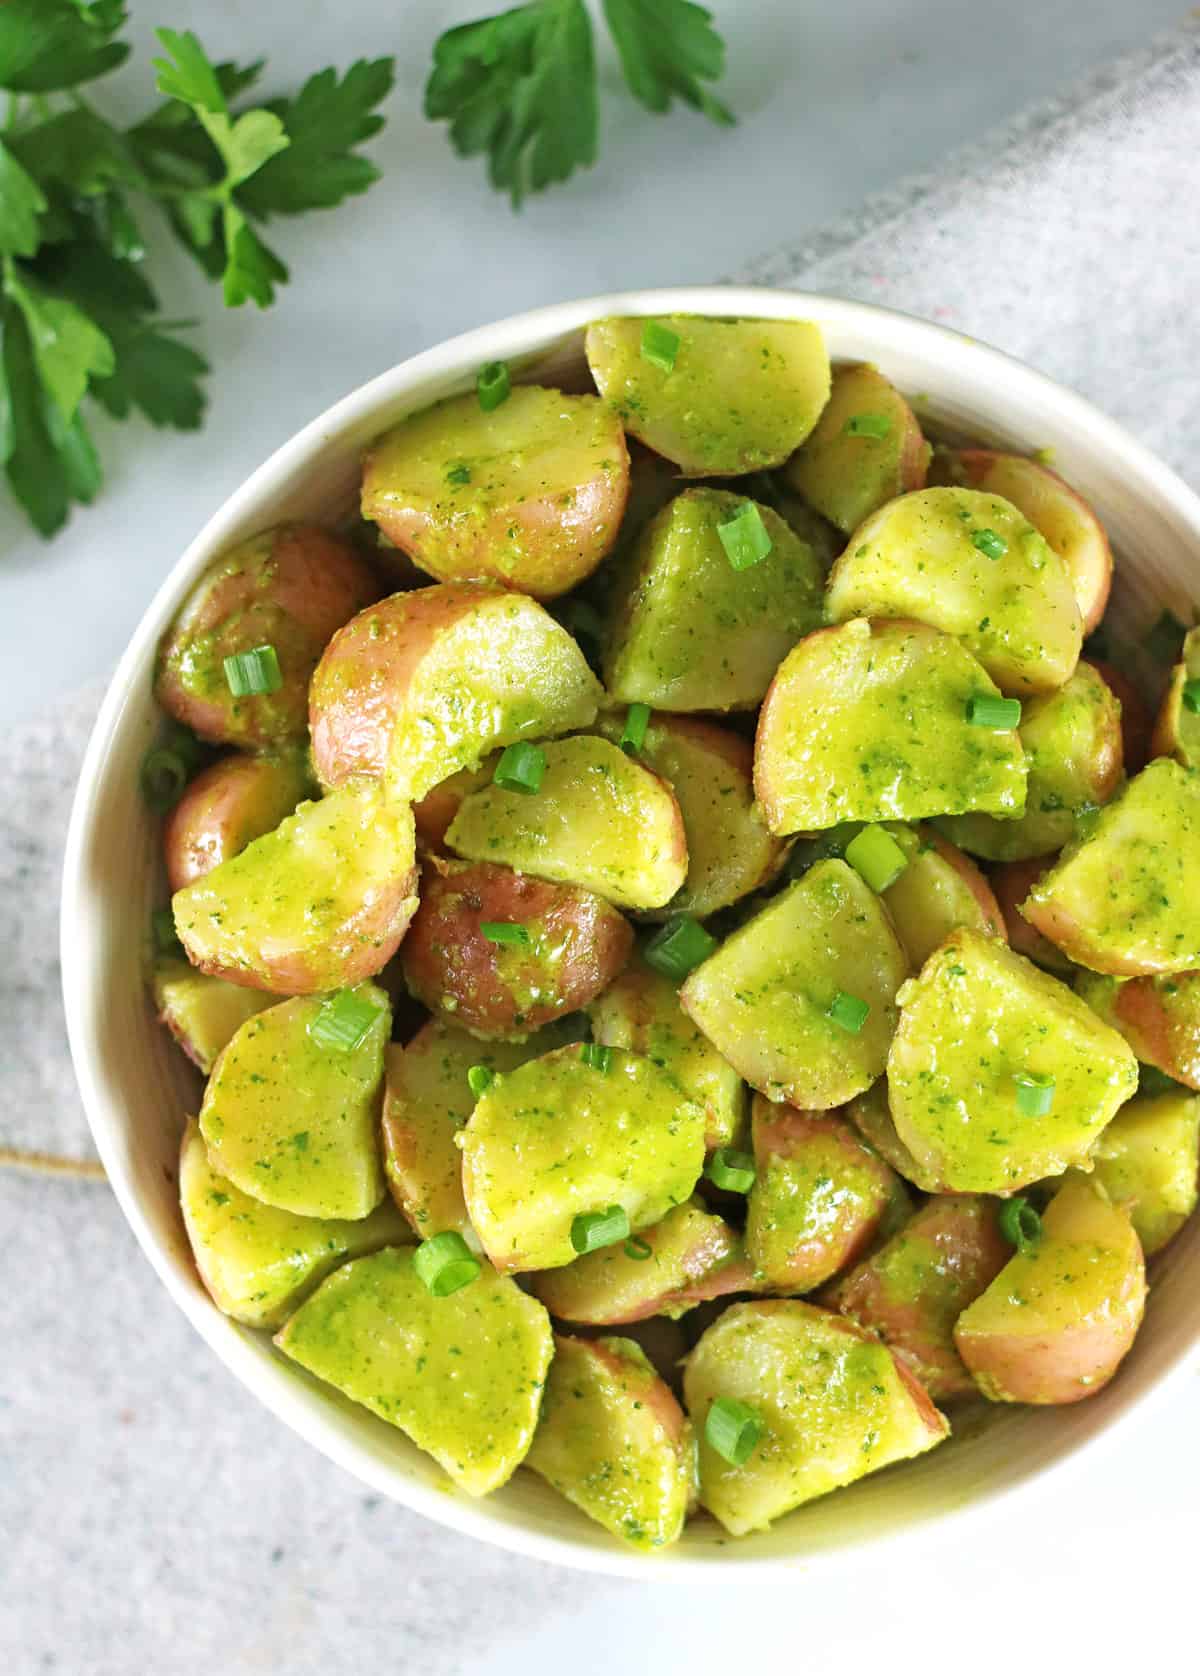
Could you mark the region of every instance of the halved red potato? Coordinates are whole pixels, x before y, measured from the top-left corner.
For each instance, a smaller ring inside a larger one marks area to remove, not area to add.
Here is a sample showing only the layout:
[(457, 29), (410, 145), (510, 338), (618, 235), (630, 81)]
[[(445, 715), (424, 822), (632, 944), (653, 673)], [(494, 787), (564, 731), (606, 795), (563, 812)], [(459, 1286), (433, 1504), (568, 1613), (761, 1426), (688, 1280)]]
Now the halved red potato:
[(247, 1019), (273, 1004), (280, 997), (230, 983), (195, 970), (186, 960), (162, 955), (156, 959), (150, 986), (159, 1018), (197, 1068), (207, 1076), (220, 1053)]
[(1004, 864), (994, 869), (990, 876), (990, 882), (1002, 912), (1010, 946), (1017, 952), (1055, 972), (1067, 974), (1075, 970), (1074, 963), (1027, 920), (1020, 907), (1036, 884), (1055, 862), (1055, 857), (1038, 857)]
[[(380, 594), (369, 567), (347, 543), (316, 527), (284, 524), (240, 544), (213, 564), (186, 600), (159, 647), (155, 694), (164, 709), (208, 741), (267, 748), (303, 738), (307, 727), (309, 681), (331, 636)], [(274, 648), (283, 682), (276, 692), (235, 698), (226, 678), (224, 659), (266, 645)]]
[(911, 1370), (936, 1404), (976, 1394), (976, 1387), (954, 1344), (953, 1330), (958, 1317), (991, 1283), (1011, 1257), (1012, 1248), (999, 1229), (997, 1201), (986, 1196), (946, 1194), (932, 1199), (881, 1247), (823, 1293), (820, 1302), (878, 1335)]
[(828, 1112), (807, 1112), (769, 1102), (760, 1095), (755, 1098), (751, 1120), (757, 1173), (749, 1195), (746, 1226), (746, 1251), (757, 1280), (770, 1290), (800, 1293), (811, 1291), (863, 1254), (880, 1227), (896, 1184), (892, 1170), (839, 1115)]
[(531, 598), (478, 584), (446, 584), (395, 595), (349, 622), (329, 643), (312, 678), (309, 709), (315, 768), (321, 783), (330, 788), (355, 775), (384, 776), (394, 798), (415, 801), (460, 769), (475, 766), (493, 749), (525, 739), (546, 737), (591, 725), (603, 693), (574, 640)]
[[(740, 735), (707, 721), (660, 712), (652, 715), (636, 757), (669, 783), (681, 809), (688, 849), (688, 874), (682, 889), (665, 910), (652, 911), (648, 918), (664, 918), (668, 911), (704, 918), (771, 881), (787, 857), (787, 845), (768, 832), (753, 795), (753, 745)], [(596, 725), (606, 738), (620, 742), (628, 713), (620, 710), (603, 712)]]
[[(755, 708), (766, 692), (777, 665), (798, 638), (820, 625), (822, 572), (813, 550), (772, 509), (725, 490), (698, 486), (674, 497), (644, 530), (616, 576), (603, 660), (607, 692), (618, 703), (644, 702), (661, 711), (682, 712)], [(755, 562), (735, 570), (719, 532), (739, 517), (759, 518), (769, 549)]]
[(1061, 1186), (1042, 1216), (1042, 1237), (1030, 1249), (1015, 1253), (990, 1286), (959, 1317), (954, 1333), (956, 1347), (980, 1390), (991, 1400), (1037, 1404), (1067, 1404), (1095, 1395), (1111, 1378), (1133, 1341), (1143, 1314), (1146, 1290), (1142, 1250), (1127, 1213), (1111, 1204), (1100, 1186), (1077, 1176)]
[(1024, 806), (1026, 770), (1017, 731), (971, 725), (967, 711), (972, 700), (998, 695), (987, 673), (955, 638), (915, 621), (856, 619), (806, 636), (784, 659), (771, 684), (758, 721), (754, 771), (755, 791), (770, 829), (778, 834), (824, 829), (846, 821), (909, 820), (968, 810), (1020, 814)]
[(1098, 1015), (1121, 1033), (1140, 1061), (1155, 1066), (1176, 1081), (1194, 1089), (1200, 1089), (1200, 971), (1192, 970), (1163, 975), (1120, 979), (1083, 970), (1074, 982), (1076, 991)]
[[(733, 1536), (764, 1528), (790, 1510), (892, 1463), (927, 1451), (948, 1436), (949, 1426), (912, 1374), (883, 1344), (846, 1319), (798, 1300), (764, 1300), (736, 1304), (725, 1310), (690, 1353), (684, 1369), (685, 1403), (699, 1437), (701, 1502)], [(732, 1465), (707, 1441), (706, 1426), (712, 1404), (722, 1398), (750, 1406), (763, 1428), (754, 1450), (742, 1465)]]
[(540, 1421), (525, 1463), (582, 1511), (614, 1535), (641, 1550), (654, 1551), (677, 1541), (697, 1493), (696, 1445), (693, 1431), (677, 1400), (638, 1345), (627, 1337), (607, 1337), (591, 1340), (555, 1334), (555, 1353), (546, 1379)]
[(363, 516), (376, 522), (394, 543), (426, 571), (443, 581), (493, 580), (542, 600), (567, 592), (595, 569), (615, 543), (629, 491), (629, 460), (621, 423), (599, 398), (527, 385), (514, 388), (505, 402), (486, 412), (474, 392), (447, 400), (405, 420), (374, 443), (365, 455), (361, 503)]
[(1200, 767), (1200, 714), (1183, 702), (1186, 685), (1200, 676), (1200, 629), (1191, 629), (1184, 638), (1182, 661), (1174, 665), (1155, 722), (1150, 752), (1155, 756), (1172, 756), (1185, 767), (1193, 769)]
[[(830, 367), (820, 329), (810, 321), (728, 320), (673, 314), (652, 320), (613, 317), (589, 325), (585, 342), (587, 360), (598, 389), (631, 434), (693, 476), (733, 476), (782, 464), (811, 431), (830, 394)], [(645, 353), (646, 334), (657, 328), (677, 340), (669, 368)]]
[(493, 783), (465, 797), (445, 836), (449, 848), (468, 860), (500, 863), (551, 882), (579, 886), (624, 909), (655, 909), (670, 903), (684, 885), (688, 868), (688, 853), (681, 808), (667, 783), (607, 740), (592, 736), (577, 736), (544, 744), (545, 770), (537, 793), (514, 791)]
[(873, 365), (859, 364), (840, 367), (834, 372), (829, 400), (814, 430), (784, 467), (783, 477), (804, 499), (847, 535), (889, 499), (924, 486), (931, 453), (913, 411), (898, 390)]
[(838, 623), (857, 617), (918, 619), (960, 639), (1003, 691), (1021, 696), (1058, 689), (1074, 671), (1082, 643), (1082, 623), (1071, 579), (1064, 562), (1022, 512), (998, 495), (942, 486), (903, 495), (875, 512), (852, 536), (829, 577), (826, 606), (829, 619)]
[(1172, 754), (1171, 752), (1151, 747), (1152, 719), (1146, 704), (1130, 677), (1110, 662), (1092, 658), (1090, 663), (1117, 699), (1120, 709), (1124, 771), (1130, 776), (1140, 771), (1151, 755)]
[(753, 1086), (775, 1101), (787, 1100), (804, 1110), (826, 1110), (862, 1093), (882, 1073), (897, 1017), (896, 994), (908, 973), (907, 961), (885, 908), (871, 889), (847, 863), (834, 859), (819, 863), (736, 931), (688, 977), (679, 994), (682, 1008), (730, 1064)]
[(243, 851), (174, 895), (172, 905), (177, 932), (193, 967), (231, 982), (284, 995), (301, 995), (351, 986), (380, 971), (395, 951), (418, 905), (413, 820), (407, 805), (387, 800), (373, 782), (348, 783), (320, 801), (304, 803), (273, 832), (255, 840)]
[(253, 840), (273, 830), (312, 789), (311, 775), (301, 752), (282, 752), (268, 755), (231, 754), (214, 763), (191, 781), (167, 818), (164, 829), (164, 858), (170, 890), (176, 892), (243, 850)]
[(464, 768), (433, 787), (412, 808), (418, 846), (424, 850), (439, 852), (444, 850), (446, 832), (466, 796), (491, 782), (498, 756), (489, 756), (478, 768)]
[(902, 1177), (923, 1192), (933, 1194), (945, 1192), (945, 1187), (937, 1176), (923, 1167), (899, 1137), (890, 1111), (887, 1080), (885, 1076), (879, 1078), (868, 1090), (848, 1103), (844, 1109), (844, 1114), (873, 1149)]
[(1074, 961), (1095, 971), (1128, 976), (1151, 975), (1200, 967), (1200, 895), (1194, 885), (1200, 874), (1200, 773), (1160, 757), (1132, 779), (1096, 817), (1086, 834), (1073, 843), (1032, 888), (1021, 910), (1027, 920)]
[[(492, 863), (461, 863), (438, 860), (423, 869), (419, 907), (404, 940), (400, 956), (409, 991), (433, 1012), (443, 1012), (476, 1037), (517, 1039), (591, 1003), (623, 968), (633, 948), (633, 930), (620, 913), (600, 897), (574, 886), (547, 883)], [(481, 927), (498, 923), (521, 927), (526, 940), (515, 944), (490, 941)]]
[(533, 1290), (555, 1318), (577, 1324), (624, 1325), (659, 1315), (677, 1319), (702, 1301), (756, 1289), (740, 1238), (724, 1220), (693, 1202), (672, 1207), (659, 1222), (645, 1230), (632, 1256), (619, 1243), (582, 1256), (567, 1265), (533, 1277)]
[(1129, 1102), (1106, 1129), (1092, 1154), (1097, 1178), (1113, 1203), (1127, 1212), (1146, 1256), (1151, 1256), (1169, 1242), (1193, 1213), (1198, 1200), (1197, 1179), (1200, 1166), (1200, 1097), (1182, 1090), (1156, 1095), (1140, 1095)]
[(1089, 504), (1052, 469), (1026, 457), (975, 448), (938, 451), (930, 477), (935, 483), (955, 484), (1003, 497), (1025, 515), (1064, 562), (1076, 596), (1085, 635), (1091, 633), (1103, 617), (1109, 595), (1114, 564), (1106, 533)]
[(931, 826), (921, 825), (916, 830), (897, 824), (886, 828), (910, 857), (903, 873), (881, 894), (913, 971), (918, 970), (928, 956), (954, 930), (965, 925), (991, 936), (1005, 937), (1004, 921), (990, 885), (975, 863)]
[[(1087, 1169), (1087, 1156), (1101, 1130), (1137, 1086), (1137, 1064), (1126, 1042), (1065, 985), (995, 939), (962, 929), (953, 933), (899, 995), (900, 1019), (888, 1056), (888, 1099), (899, 1137), (926, 1171), (951, 1191), (1006, 1193), (1077, 1164)], [(1041, 1079), (1049, 1079), (1050, 1095), (1044, 1111), (1041, 1100), (1021, 1096)]]

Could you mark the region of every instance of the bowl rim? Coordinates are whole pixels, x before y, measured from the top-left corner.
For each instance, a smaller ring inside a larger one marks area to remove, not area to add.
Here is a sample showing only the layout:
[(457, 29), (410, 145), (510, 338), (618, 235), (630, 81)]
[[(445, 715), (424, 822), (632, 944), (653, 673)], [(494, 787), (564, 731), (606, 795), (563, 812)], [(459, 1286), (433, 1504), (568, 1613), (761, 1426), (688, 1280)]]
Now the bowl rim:
[(86, 861), (110, 751), (126, 707), (149, 669), (161, 633), (196, 576), (280, 482), (319, 453), (324, 443), (434, 378), (467, 374), (484, 362), (544, 352), (565, 336), (606, 315), (700, 314), (722, 317), (807, 318), (830, 330), (887, 341), (934, 364), (951, 359), (1014, 388), (1023, 406), (1048, 408), (1092, 450), (1122, 459), (1144, 496), (1163, 504), (1200, 544), (1200, 498), (1150, 450), (1082, 396), (1018, 359), (951, 328), (887, 307), (802, 290), (735, 285), (640, 288), (538, 307), (456, 335), (394, 365), (340, 398), (273, 451), (215, 511), (171, 568), (143, 612), (108, 686), (87, 745), (71, 811), (64, 854), (60, 931), (62, 987), (70, 1050), (87, 1119), (113, 1193), (141, 1248), (177, 1306), (233, 1375), (279, 1419), (360, 1482), (444, 1526), (533, 1559), (641, 1581), (767, 1582), (895, 1540), (926, 1536), (946, 1519), (991, 1516), (1005, 1499), (1079, 1467), (1083, 1454), (1113, 1440), (1133, 1419), (1164, 1398), (1200, 1359), (1200, 1327), (1146, 1386), (1053, 1457), (1013, 1482), (976, 1491), (971, 1500), (902, 1528), (857, 1534), (827, 1551), (737, 1558), (737, 1544), (723, 1550), (719, 1561), (674, 1550), (649, 1558), (614, 1544), (611, 1551), (487, 1517), (481, 1506), (402, 1476), (330, 1426), (317, 1410), (296, 1400), (279, 1370), (272, 1370), (201, 1291), (184, 1284), (166, 1245), (152, 1225), (120, 1144), (126, 1114), (100, 1073), (100, 1056), (86, 1001), (93, 974), (71, 930), (90, 918)]

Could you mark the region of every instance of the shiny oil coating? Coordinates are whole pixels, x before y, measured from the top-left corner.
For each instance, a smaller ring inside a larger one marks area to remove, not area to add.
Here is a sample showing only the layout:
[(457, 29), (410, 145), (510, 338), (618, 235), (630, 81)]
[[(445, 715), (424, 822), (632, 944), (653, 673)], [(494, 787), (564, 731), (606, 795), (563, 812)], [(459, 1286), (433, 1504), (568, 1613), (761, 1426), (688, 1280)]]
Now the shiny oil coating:
[(461, 1136), (464, 1192), (471, 1219), (493, 1264), (504, 1270), (552, 1268), (572, 1262), (577, 1254), (570, 1239), (574, 1217), (621, 1205), (635, 1230), (652, 1225), (692, 1193), (704, 1161), (704, 1113), (663, 1070), (644, 1057), (613, 1048), (606, 1072), (584, 1062), (577, 1046), (560, 1049), (497, 1079), (483, 1094)]
[(180, 1197), (184, 1223), (202, 1279), (221, 1311), (250, 1327), (276, 1329), (311, 1290), (344, 1259), (408, 1240), (409, 1234), (400, 1213), (388, 1199), (362, 1219), (317, 1219), (265, 1204), (247, 1194), (213, 1168), (196, 1121), (192, 1119), (185, 1132), (180, 1161)]
[(965, 926), (990, 935), (1004, 936), (1004, 923), (991, 888), (974, 863), (926, 826), (917, 831), (894, 822), (887, 829), (910, 858), (900, 877), (881, 894), (914, 972), (951, 931)]
[[(1061, 686), (1074, 670), (1082, 644), (1082, 623), (1071, 579), (1063, 561), (1024, 515), (1000, 495), (941, 486), (904, 495), (879, 510), (855, 532), (829, 578), (826, 603), (829, 619), (840, 622), (856, 616), (917, 618), (960, 638), (1003, 690), (1022, 697)], [(1005, 549), (993, 558), (971, 539), (991, 534)]]
[(688, 489), (667, 504), (642, 533), (630, 558), (628, 585), (609, 629), (604, 658), (605, 683), (616, 703), (644, 702), (668, 713), (753, 708), (761, 700), (779, 663), (796, 640), (817, 626), (821, 619), (821, 573), (814, 553), (769, 506), (758, 509), (772, 544), (770, 552), (750, 568), (734, 571), (717, 530), (747, 504), (746, 497), (708, 487)]
[(671, 900), (685, 881), (688, 859), (683, 822), (671, 788), (608, 740), (587, 735), (544, 743), (545, 773), (536, 794), (506, 790), (494, 783), (466, 797), (446, 833), (449, 848), (470, 860), (497, 862), (552, 882), (579, 885), (621, 908), (659, 908)]
[[(946, 1437), (949, 1427), (914, 1382), (905, 1379), (888, 1350), (839, 1317), (797, 1300), (734, 1304), (705, 1333), (687, 1360), (684, 1379), (685, 1403), (699, 1437), (701, 1502), (733, 1536), (761, 1529), (790, 1510), (892, 1463), (924, 1452)], [(747, 1463), (734, 1467), (717, 1454), (703, 1434), (711, 1402), (725, 1396), (752, 1406), (765, 1422), (765, 1433)]]
[(680, 339), (670, 372), (641, 354), (645, 320), (615, 317), (593, 323), (587, 330), (584, 347), (596, 385), (630, 434), (681, 467), (685, 475), (733, 476), (782, 464), (812, 430), (830, 394), (830, 365), (820, 328), (807, 321), (746, 320), (724, 321), (688, 315), (659, 316), (657, 321)]
[[(1137, 1086), (1137, 1064), (1126, 1043), (1065, 985), (995, 939), (962, 929), (948, 939), (900, 995), (901, 1017), (888, 1059), (889, 1102), (899, 1137), (926, 1170), (952, 1191), (1005, 1193), (1083, 1162), (1101, 1131)], [(1018, 1104), (1017, 1075), (1049, 1076), (1055, 1080), (1051, 1110), (1038, 1117), (1023, 1115)]]
[(694, 1434), (675, 1398), (634, 1341), (611, 1335), (591, 1342), (556, 1334), (554, 1358), (547, 1377), (542, 1416), (525, 1464), (611, 1533), (638, 1548), (652, 1550), (676, 1541), (695, 1494), (697, 1469)]
[(1124, 1106), (1104, 1132), (1094, 1151), (1095, 1175), (1114, 1204), (1126, 1209), (1145, 1254), (1149, 1257), (1170, 1241), (1196, 1207), (1198, 1165), (1200, 1161), (1200, 1096), (1183, 1091), (1135, 1098)]
[(434, 1298), (414, 1271), (411, 1249), (389, 1248), (346, 1264), (325, 1281), (275, 1338), (280, 1348), (296, 1362), (406, 1433), (416, 1445), (433, 1456), (459, 1487), (472, 1496), (486, 1495), (506, 1481), (527, 1454), (534, 1433), (553, 1347), (549, 1320), (542, 1306), (485, 1264), (472, 1283), (446, 1297)]
[(1194, 971), (1121, 979), (1081, 970), (1075, 974), (1074, 989), (1099, 1016), (1121, 1033), (1141, 1062), (1156, 1066), (1172, 1079), (1194, 1089), (1200, 1087), (1200, 972)]
[(193, 779), (168, 816), (164, 830), (164, 853), (170, 888), (175, 891), (242, 851), (250, 842), (274, 829), (314, 788), (306, 754), (298, 749), (253, 755), (241, 751), (225, 755)]
[[(685, 1011), (741, 1076), (773, 1100), (787, 1100), (804, 1109), (828, 1109), (864, 1092), (883, 1071), (897, 1018), (895, 995), (908, 973), (907, 961), (879, 899), (848, 864), (835, 859), (819, 863), (738, 930), (687, 979), (679, 995)], [(861, 1031), (852, 1035), (830, 1017), (830, 1008), (839, 992), (866, 1002), (871, 1009)]]
[(186, 960), (164, 956), (156, 959), (151, 986), (159, 1016), (191, 1060), (207, 1075), (222, 1050), (248, 1019), (276, 1002), (279, 997), (197, 972)]
[(377, 1128), (385, 1046), (392, 1018), (385, 994), (373, 985), (362, 985), (357, 993), (377, 1006), (377, 1014), (358, 1047), (345, 1051), (321, 1045), (308, 1033), (324, 1002), (320, 997), (291, 999), (254, 1016), (241, 1028), (220, 1057), (205, 1090), (199, 1125), (216, 1167), (250, 1195), (272, 1205), (307, 1216), (355, 1218), (366, 1216), (383, 1197), (384, 1183), (379, 1159)]
[[(857, 365), (840, 368), (834, 374), (830, 397), (813, 432), (785, 467), (784, 478), (812, 506), (847, 535), (885, 502), (909, 490), (922, 488), (930, 453), (911, 408), (893, 385), (872, 365)], [(855, 433), (846, 427), (863, 414), (884, 420), (889, 428), (884, 436)]]

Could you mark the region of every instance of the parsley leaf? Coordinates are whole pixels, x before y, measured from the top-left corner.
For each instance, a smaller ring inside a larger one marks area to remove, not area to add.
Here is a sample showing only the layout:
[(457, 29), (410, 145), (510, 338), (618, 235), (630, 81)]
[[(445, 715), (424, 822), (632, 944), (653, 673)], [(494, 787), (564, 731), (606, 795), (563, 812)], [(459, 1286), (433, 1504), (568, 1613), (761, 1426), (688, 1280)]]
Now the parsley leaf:
[(244, 185), (238, 199), (250, 213), (265, 220), (271, 214), (295, 214), (310, 209), (333, 207), (347, 196), (363, 192), (380, 177), (378, 169), (367, 160), (352, 154), (353, 148), (377, 134), (385, 122), (373, 109), (389, 94), (395, 77), (392, 58), (354, 62), (340, 81), (332, 67), (312, 76), (294, 99), (271, 101), (267, 107), (282, 123), (290, 143), (286, 151), (273, 156)]
[(4, 0), (0, 7), (0, 86), (18, 93), (43, 93), (76, 85), (114, 70), (129, 55), (129, 44), (109, 40), (126, 22), (127, 14), (121, 0)]
[(125, 419), (135, 407), (155, 426), (187, 430), (200, 428), (207, 401), (200, 379), (209, 371), (207, 360), (187, 345), (149, 325), (137, 324), (109, 329), (115, 352), (115, 370), (110, 377), (92, 383), (91, 392), (114, 418)]
[(40, 534), (49, 536), (62, 526), (68, 514), (71, 498), (67, 472), (45, 424), (42, 390), (26, 326), (17, 309), (9, 303), (0, 314), (0, 448), (10, 489)]
[(223, 282), (224, 301), (230, 306), (237, 306), (252, 299), (260, 307), (268, 306), (274, 300), (274, 284), (286, 282), (289, 276), (287, 267), (257, 236), (236, 204), (231, 203), (226, 206), (223, 223), (226, 258)]
[(17, 256), (31, 256), (36, 252), (40, 239), (38, 223), (40, 216), (49, 206), (37, 183), (25, 170), (9, 148), (0, 139), (0, 251)]
[(39, 377), (63, 422), (70, 423), (85, 392), (90, 376), (108, 377), (114, 370), (115, 360), (111, 342), (90, 317), (72, 301), (45, 291), (30, 277), (20, 274), (11, 261), (5, 271), (4, 291), (23, 314)]
[(603, 0), (603, 10), (618, 50), (625, 79), (635, 97), (652, 112), (666, 112), (677, 97), (720, 124), (732, 125), (736, 118), (700, 83), (720, 80), (725, 68), (725, 47), (722, 38), (712, 26), (712, 13), (690, 0)]

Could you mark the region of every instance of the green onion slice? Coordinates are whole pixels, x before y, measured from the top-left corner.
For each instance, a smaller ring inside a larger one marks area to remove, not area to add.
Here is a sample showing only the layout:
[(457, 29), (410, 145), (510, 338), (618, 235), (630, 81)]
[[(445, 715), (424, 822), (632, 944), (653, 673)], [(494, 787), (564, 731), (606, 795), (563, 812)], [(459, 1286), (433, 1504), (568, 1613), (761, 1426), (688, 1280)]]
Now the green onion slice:
[(611, 1067), (613, 1051), (611, 1047), (594, 1042), (586, 1042), (581, 1045), (580, 1056), (582, 1063), (602, 1073), (607, 1074)]
[(503, 789), (532, 795), (540, 790), (547, 764), (545, 753), (536, 746), (523, 741), (505, 748), (496, 766), (493, 776), (493, 783)]
[(881, 893), (893, 885), (909, 865), (909, 858), (898, 842), (884, 827), (869, 824), (858, 833), (846, 848), (845, 859), (859, 874), (874, 892)]
[(582, 1255), (623, 1241), (629, 1238), (631, 1231), (628, 1215), (622, 1205), (610, 1205), (605, 1210), (577, 1215), (573, 1220), (570, 1232), (571, 1244), (576, 1253)]
[(461, 1289), (475, 1280), (481, 1271), (481, 1262), (471, 1251), (462, 1235), (455, 1231), (446, 1231), (433, 1236), (419, 1245), (413, 1253), (413, 1266), (419, 1278), (434, 1297), (445, 1297)]
[(1014, 1078), (1016, 1086), (1016, 1102), (1019, 1113), (1024, 1116), (1037, 1117), (1046, 1115), (1052, 1109), (1055, 1092), (1055, 1078), (1051, 1075), (1043, 1075), (1028, 1073), (1017, 1073)]
[(360, 1046), (378, 1017), (381, 1009), (370, 997), (353, 989), (343, 989), (328, 997), (308, 1024), (306, 1033), (317, 1046), (339, 1052), (352, 1052)]
[(705, 1438), (714, 1451), (734, 1467), (744, 1465), (757, 1448), (765, 1429), (761, 1416), (748, 1405), (731, 1398), (717, 1398), (710, 1406), (705, 1422)]
[(619, 745), (627, 754), (636, 755), (643, 746), (651, 715), (650, 705), (639, 702), (629, 705)]
[(673, 371), (681, 342), (680, 335), (657, 320), (649, 319), (644, 322), (641, 341), (641, 357), (667, 374)]
[(705, 1167), (704, 1175), (716, 1186), (722, 1190), (740, 1194), (747, 1194), (754, 1184), (756, 1169), (754, 1157), (750, 1154), (730, 1148), (719, 1148), (712, 1156)]
[(829, 1018), (849, 1034), (856, 1035), (860, 1033), (870, 1013), (869, 1003), (846, 992), (838, 991), (835, 995), (828, 1010)]
[(731, 567), (736, 571), (748, 569), (763, 560), (772, 550), (772, 540), (758, 507), (753, 501), (745, 501), (732, 518), (717, 526), (717, 532)]
[(470, 1089), (477, 1099), (483, 1095), (495, 1080), (495, 1073), (487, 1066), (480, 1064), (475, 1064), (468, 1069), (467, 1078)]
[(499, 361), (485, 363), (478, 371), (476, 384), (478, 401), (482, 411), (489, 412), (495, 410), (507, 400), (511, 392), (511, 383), (509, 371), (506, 363)]
[(844, 434), (855, 437), (866, 437), (878, 440), (885, 440), (892, 432), (892, 420), (885, 415), (872, 413), (862, 413), (849, 417), (844, 426)]
[(681, 982), (714, 951), (718, 942), (690, 915), (675, 915), (651, 938), (644, 950), (644, 957), (650, 966), (676, 983)]
[(1022, 708), (1020, 699), (986, 695), (977, 695), (969, 698), (966, 709), (966, 719), (970, 725), (996, 730), (1009, 730), (1017, 728), (1021, 722)]
[(999, 1224), (1003, 1236), (1022, 1253), (1028, 1252), (1039, 1241), (1042, 1231), (1041, 1218), (1031, 1202), (1023, 1196), (1017, 1195), (1005, 1201), (1000, 1211)]
[(451, 467), (446, 474), (446, 481), (452, 485), (465, 485), (470, 483), (472, 479), (472, 474), (470, 466), (464, 463), (460, 463)]
[(258, 647), (226, 657), (223, 662), (224, 673), (229, 690), (235, 698), (265, 695), (278, 691), (284, 683), (276, 651), (273, 645), (265, 644)]
[(479, 929), (483, 937), (488, 941), (499, 946), (527, 946), (531, 940), (526, 926), (513, 922), (481, 922)]
[(180, 726), (173, 726), (160, 743), (147, 752), (141, 767), (141, 786), (144, 800), (156, 813), (165, 813), (177, 802), (191, 774), (203, 757), (203, 746), (193, 733)]
[(1005, 538), (989, 528), (975, 530), (970, 537), (974, 547), (988, 558), (994, 561), (1001, 559), (1008, 552), (1008, 544)]
[(632, 1260), (639, 1261), (646, 1261), (653, 1256), (652, 1246), (644, 1239), (637, 1236), (626, 1241), (623, 1248), (624, 1254)]

